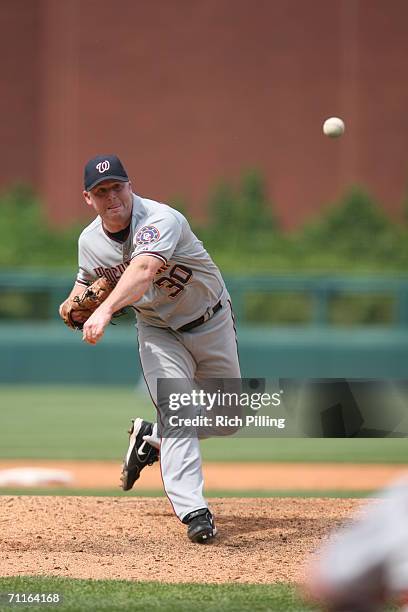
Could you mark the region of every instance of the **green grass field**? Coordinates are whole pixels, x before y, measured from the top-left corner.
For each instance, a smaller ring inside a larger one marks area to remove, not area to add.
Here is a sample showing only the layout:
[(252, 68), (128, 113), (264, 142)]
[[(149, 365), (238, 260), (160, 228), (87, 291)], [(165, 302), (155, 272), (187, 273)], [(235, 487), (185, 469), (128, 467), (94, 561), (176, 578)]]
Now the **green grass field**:
[[(272, 490), (242, 490), (238, 489), (228, 490), (216, 490), (206, 489), (205, 493), (207, 498), (281, 498), (285, 497), (318, 498), (360, 498), (375, 494), (375, 491), (343, 490), (280, 490), (276, 489)], [(119, 488), (113, 489), (86, 489), (64, 488), (34, 488), (26, 487), (22, 488), (6, 487), (0, 487), (0, 495), (47, 495), (70, 496), (113, 497), (150, 497), (154, 498), (161, 497), (165, 497), (164, 489), (156, 490), (139, 488), (135, 486), (131, 491), (125, 492)]]
[(0, 592), (4, 601), (0, 604), (1, 612), (17, 608), (6, 604), (7, 593), (51, 593), (61, 595), (62, 601), (57, 605), (31, 605), (20, 606), (36, 612), (51, 608), (63, 612), (101, 611), (120, 612), (124, 610), (158, 612), (189, 612), (194, 609), (199, 611), (204, 609), (208, 612), (239, 612), (244, 610), (285, 612), (318, 610), (302, 602), (293, 586), (284, 584), (266, 585), (229, 584), (221, 585), (199, 584), (182, 584), (142, 583), (122, 581), (92, 581), (55, 578), (39, 578), (20, 577), (0, 579)]
[[(131, 417), (138, 416), (151, 420), (155, 420), (155, 410), (147, 396), (130, 388), (105, 387), (101, 388), (37, 386), (22, 387), (12, 386), (0, 386), (0, 458), (102, 459), (120, 461), (127, 444), (127, 431)], [(268, 438), (227, 438), (206, 440), (202, 444), (203, 459), (209, 461), (294, 461), (406, 463), (408, 459), (406, 438), (317, 439), (301, 438), (272, 437)]]
[[(22, 576), (15, 578), (0, 578), (0, 612), (5, 612), (22, 607), (33, 612), (44, 612), (47, 608), (63, 612), (97, 612), (101, 611), (114, 612), (132, 611), (167, 612), (190, 612), (191, 610), (211, 612), (298, 612), (317, 612), (320, 608), (304, 601), (299, 595), (296, 588), (288, 584), (255, 585), (234, 583), (221, 585), (201, 584), (168, 584), (153, 582), (99, 581), (76, 580), (60, 578), (35, 578)], [(61, 598), (61, 602), (55, 605), (49, 604), (38, 605), (12, 606), (8, 604), (9, 598), (8, 593), (31, 594), (39, 593), (48, 594), (58, 594)], [(398, 608), (390, 605), (385, 612), (392, 612)]]

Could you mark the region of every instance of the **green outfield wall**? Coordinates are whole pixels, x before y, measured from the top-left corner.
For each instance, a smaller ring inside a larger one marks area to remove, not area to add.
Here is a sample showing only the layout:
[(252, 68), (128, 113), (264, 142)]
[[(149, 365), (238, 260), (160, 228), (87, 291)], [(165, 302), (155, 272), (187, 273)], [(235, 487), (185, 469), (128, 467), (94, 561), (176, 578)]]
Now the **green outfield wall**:
[[(365, 328), (344, 329), (307, 326), (300, 328), (242, 327), (238, 329), (239, 349), (242, 374), (247, 377), (354, 377), (377, 378), (406, 378), (408, 374), (408, 331), (400, 328)], [(109, 328), (101, 342), (95, 346), (83, 344), (81, 332), (72, 332), (61, 323), (48, 322), (33, 324), (0, 324), (0, 383), (70, 383), (131, 384), (138, 381), (141, 373), (137, 347), (137, 333), (135, 328), (124, 323)]]
[[(228, 278), (227, 283), (239, 324), (238, 335), (242, 376), (300, 378), (304, 377), (387, 378), (408, 378), (408, 278), (377, 277), (275, 276)], [(73, 332), (65, 327), (58, 316), (58, 306), (68, 293), (72, 284), (72, 275), (43, 272), (3, 270), (0, 275), (0, 383), (82, 383), (131, 384), (139, 380), (141, 371), (137, 348), (137, 332), (130, 317), (119, 318), (114, 326), (109, 326), (102, 342), (95, 346), (84, 345), (80, 332)], [(376, 296), (391, 301), (388, 323), (384, 317), (379, 325), (351, 326), (334, 325), (331, 308), (337, 296), (354, 296), (370, 299)], [(297, 307), (304, 298), (309, 300), (311, 306), (308, 319), (302, 323), (289, 326), (255, 325), (248, 316), (248, 304), (254, 295), (273, 312), (274, 306), (273, 297), (289, 294)]]

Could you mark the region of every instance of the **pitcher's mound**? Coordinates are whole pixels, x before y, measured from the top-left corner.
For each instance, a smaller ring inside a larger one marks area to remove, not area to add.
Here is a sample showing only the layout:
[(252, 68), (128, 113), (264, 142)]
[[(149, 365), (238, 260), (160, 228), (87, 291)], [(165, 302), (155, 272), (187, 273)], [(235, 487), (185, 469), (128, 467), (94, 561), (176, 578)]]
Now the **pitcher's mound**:
[(278, 581), (296, 581), (302, 578), (307, 558), (329, 532), (347, 517), (359, 504), (360, 500), (340, 499), (295, 499), (291, 498), (253, 499), (211, 499), (211, 507), (215, 514), (219, 534), (210, 545), (191, 544), (186, 537), (186, 527), (179, 522), (166, 499), (142, 498), (48, 497), (4, 496), (0, 505), (1, 548), (0, 574), (4, 576), (27, 575), (51, 575), (91, 579), (156, 580), (166, 582), (225, 582), (268, 583)]

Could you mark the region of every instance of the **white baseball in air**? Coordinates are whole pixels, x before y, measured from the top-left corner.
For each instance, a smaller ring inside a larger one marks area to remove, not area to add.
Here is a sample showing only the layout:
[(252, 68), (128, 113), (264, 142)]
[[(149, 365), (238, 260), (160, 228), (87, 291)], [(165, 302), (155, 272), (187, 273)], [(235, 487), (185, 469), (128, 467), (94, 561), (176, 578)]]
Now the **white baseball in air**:
[(337, 138), (343, 135), (345, 131), (345, 125), (342, 119), (337, 117), (330, 117), (324, 121), (323, 128), (323, 133), (327, 136), (331, 138)]

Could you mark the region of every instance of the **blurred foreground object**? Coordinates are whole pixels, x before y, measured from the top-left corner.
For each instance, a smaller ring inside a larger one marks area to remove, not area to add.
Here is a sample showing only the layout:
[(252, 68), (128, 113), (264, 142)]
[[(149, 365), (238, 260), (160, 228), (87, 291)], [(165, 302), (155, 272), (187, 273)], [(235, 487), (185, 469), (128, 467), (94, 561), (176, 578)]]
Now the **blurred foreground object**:
[(327, 610), (338, 612), (374, 612), (380, 610), (391, 600), (408, 603), (408, 476), (393, 483), (381, 493), (380, 499), (366, 503), (350, 523), (334, 533), (329, 540), (318, 552), (318, 556), (310, 569), (310, 575), (307, 582), (307, 589), (310, 595), (324, 605)]
[(62, 485), (67, 485), (72, 484), (73, 479), (71, 473), (64, 470), (44, 468), (34, 467), (23, 467), (19, 468), (13, 468), (4, 470), (0, 470), (0, 486), (24, 486), (28, 487), (35, 486)]

